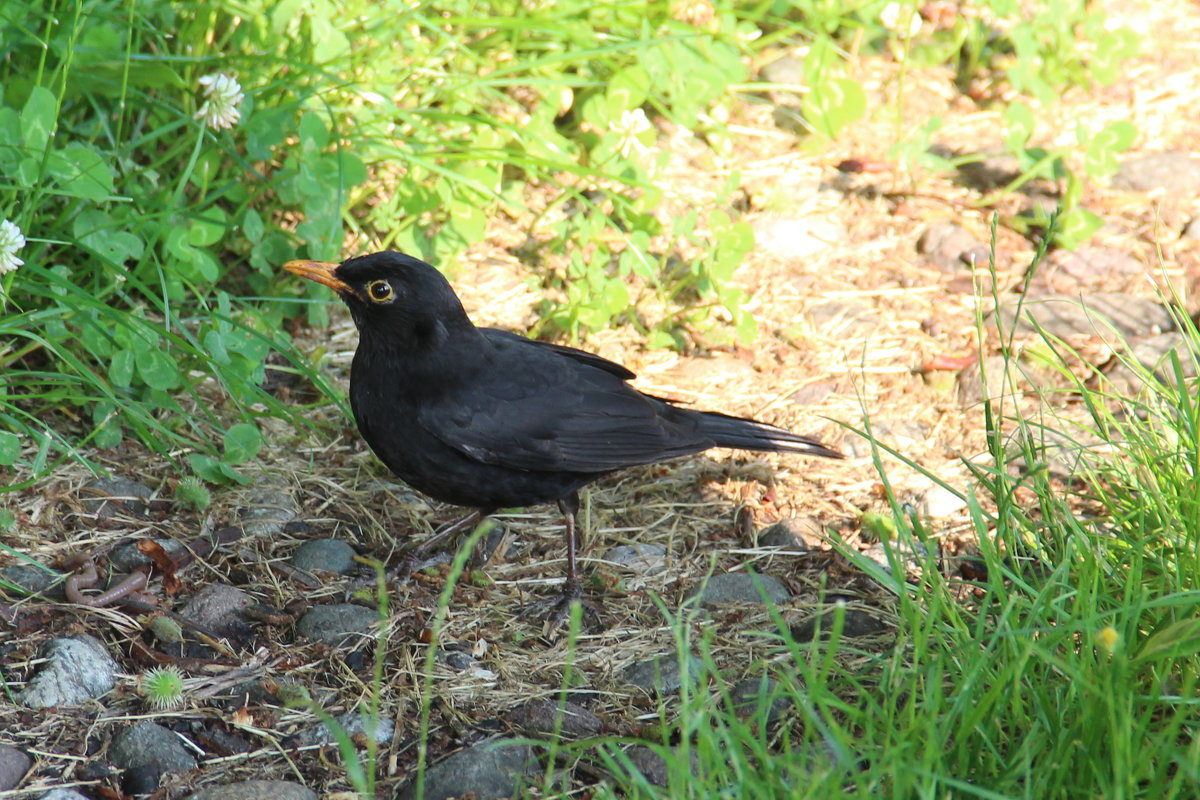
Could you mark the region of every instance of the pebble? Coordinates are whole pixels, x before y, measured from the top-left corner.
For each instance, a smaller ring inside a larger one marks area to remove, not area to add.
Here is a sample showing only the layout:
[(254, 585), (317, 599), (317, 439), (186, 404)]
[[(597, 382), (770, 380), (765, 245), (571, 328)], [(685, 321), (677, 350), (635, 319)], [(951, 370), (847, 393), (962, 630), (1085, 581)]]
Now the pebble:
[(84, 509), (98, 520), (107, 520), (119, 515), (131, 515), (137, 517), (144, 517), (148, 510), (148, 503), (153, 495), (153, 491), (137, 481), (121, 477), (96, 479), (83, 486), (81, 502)]
[(55, 572), (24, 563), (7, 566), (0, 570), (0, 577), (30, 594), (41, 594), (51, 599), (64, 599), (63, 580)]
[[(924, 447), (932, 430), (931, 426), (927, 423), (916, 420), (873, 421), (870, 432), (875, 440), (902, 453)], [(841, 447), (844, 455), (851, 458), (869, 458), (873, 455), (871, 441), (864, 437), (850, 432), (842, 442)], [(880, 455), (885, 457), (891, 455), (882, 450)]]
[(1064, 249), (1056, 250), (1047, 257), (1045, 265), (1039, 269), (1035, 280), (1053, 292), (1071, 295), (1121, 292), (1145, 278), (1146, 268), (1136, 258), (1119, 249), (1097, 245), (1079, 247), (1073, 251)]
[(1002, 150), (992, 150), (969, 154), (972, 160), (960, 164), (957, 169), (967, 185), (979, 191), (986, 192), (1006, 186), (1021, 175), (1022, 169), (1019, 159), (1015, 154)]
[(395, 731), (395, 724), (392, 718), (385, 716), (374, 718), (364, 712), (349, 712), (335, 718), (333, 730), (328, 723), (323, 723), (300, 737), (307, 744), (326, 746), (336, 743), (334, 730), (339, 729), (350, 737), (366, 737), (369, 731), (373, 733), (373, 740), (379, 744), (387, 744), (393, 739)]
[(841, 340), (852, 339), (862, 339), (871, 335), (881, 325), (881, 319), (878, 313), (871, 307), (854, 303), (831, 301), (810, 306), (804, 313), (809, 324), (824, 337)]
[[(130, 541), (117, 546), (109, 553), (109, 563), (117, 573), (130, 573), (139, 567), (151, 564), (151, 559), (142, 552), (137, 541)], [(172, 557), (184, 551), (184, 545), (172, 539), (162, 538), (154, 538), (152, 541), (162, 548), (167, 555)]]
[(666, 558), (667, 552), (664, 547), (654, 544), (633, 544), (613, 547), (604, 554), (603, 560), (626, 570), (644, 575), (658, 574), (666, 569)]
[[(844, 611), (841, 636), (851, 638), (875, 635), (884, 632), (889, 627), (878, 617), (862, 609), (848, 608)], [(826, 639), (832, 630), (834, 623), (834, 611), (831, 607), (826, 612), (817, 614), (791, 628), (790, 634), (795, 643), (805, 643), (813, 641), (819, 636)]]
[[(622, 679), (624, 683), (642, 690), (648, 694), (662, 696), (674, 694), (683, 686), (683, 679), (679, 659), (673, 655), (664, 655), (637, 662), (629, 666), (622, 672)], [(700, 659), (690, 654), (687, 657), (687, 677), (690, 684), (694, 685), (698, 682), (703, 665)]]
[(52, 789), (48, 792), (40, 796), (37, 800), (88, 800), (90, 799), (72, 789), (59, 787)]
[(346, 574), (352, 571), (356, 565), (354, 559), (356, 552), (352, 546), (345, 542), (335, 539), (318, 539), (304, 542), (291, 557), (291, 566), (311, 572), (322, 572), (336, 574)]
[(12, 746), (0, 744), (0, 791), (6, 791), (15, 788), (32, 766), (32, 760), (26, 753)]
[[(1162, 386), (1171, 387), (1176, 386), (1176, 374), (1170, 359), (1171, 352), (1177, 356), (1182, 375), (1186, 380), (1196, 377), (1196, 364), (1190, 354), (1188, 344), (1184, 335), (1176, 330), (1166, 333), (1144, 337), (1129, 343), (1127, 357), (1132, 359), (1155, 377)], [(1146, 376), (1119, 359), (1114, 359), (1115, 364), (1105, 373), (1105, 380), (1111, 384), (1116, 392), (1125, 396), (1133, 396), (1147, 387)]]
[(927, 549), (921, 542), (904, 537), (899, 537), (887, 542), (881, 541), (869, 546), (862, 554), (876, 563), (888, 574), (892, 574), (892, 569), (888, 554), (889, 548), (893, 553), (895, 558), (904, 569), (906, 577), (912, 577), (919, 576), (924, 566)]
[(269, 780), (252, 780), (223, 785), (206, 787), (188, 796), (186, 800), (318, 800), (318, 795), (312, 790), (299, 784), (287, 781)]
[(1052, 336), (1065, 339), (1077, 335), (1099, 336), (1107, 341), (1111, 339), (1110, 324), (1117, 334), (1126, 338), (1163, 332), (1175, 329), (1174, 319), (1167, 308), (1156, 301), (1133, 297), (1119, 293), (1092, 293), (1082, 297), (1064, 294), (1052, 294), (1029, 296), (1020, 304), (1015, 300), (1004, 302), (988, 316), (989, 327), (994, 331), (997, 318), (1005, 335), (1012, 331), (1019, 309), (1020, 321), (1015, 325), (1018, 333), (1036, 333), (1039, 327)]
[(253, 597), (226, 583), (212, 583), (196, 592), (179, 612), (181, 616), (197, 625), (209, 633), (228, 638), (235, 642), (247, 642), (252, 632), (241, 613), (243, 609), (254, 603)]
[(802, 86), (806, 84), (805, 71), (803, 60), (790, 56), (783, 56), (763, 66), (760, 71), (760, 80), (764, 82), (795, 86)]
[(696, 600), (700, 606), (708, 608), (717, 605), (732, 603), (759, 605), (769, 602), (778, 605), (787, 604), (791, 599), (790, 591), (778, 580), (768, 575), (753, 574), (746, 572), (714, 574), (688, 594), (684, 602)]
[(296, 635), (335, 646), (357, 634), (366, 631), (379, 620), (379, 614), (377, 610), (358, 605), (342, 603), (314, 607), (303, 616), (296, 626)]
[[(651, 783), (657, 786), (666, 787), (669, 782), (669, 768), (666, 760), (658, 751), (645, 745), (633, 745), (624, 752), (634, 768)], [(697, 772), (698, 757), (695, 749), (690, 749), (690, 770), (693, 775)]]
[(244, 505), (240, 510), (240, 519), (244, 532), (249, 536), (269, 537), (280, 533), (285, 525), (298, 517), (300, 513), (300, 508), (291, 490), (275, 487), (260, 487), (252, 490), (247, 494)]
[(46, 663), (30, 680), (18, 697), (19, 702), (31, 708), (42, 708), (80, 704), (103, 695), (114, 687), (117, 665), (102, 642), (86, 634), (80, 634), (72, 637), (50, 639), (40, 647), (40, 652)]
[(597, 736), (603, 730), (603, 723), (600, 718), (590, 711), (575, 703), (568, 701), (560, 703), (557, 699), (534, 698), (511, 710), (506, 718), (520, 734), (531, 737), (551, 737), (557, 735), (563, 739), (572, 740)]
[(153, 722), (143, 721), (121, 731), (115, 735), (108, 749), (108, 759), (115, 765), (127, 771), (150, 769), (159, 773), (176, 772), (187, 772), (197, 767), (196, 759), (175, 733)]
[(765, 720), (769, 725), (778, 722), (794, 704), (791, 698), (785, 693), (781, 692), (777, 681), (765, 675), (743, 679), (730, 688), (729, 695), (731, 710), (740, 718), (757, 718), (765, 712)]
[[(508, 739), (493, 739), (461, 750), (431, 766), (426, 772), (423, 796), (424, 800), (445, 800), (470, 795), (477, 800), (498, 800), (511, 797), (522, 787), (527, 786), (540, 769), (531, 747)], [(415, 800), (419, 796), (415, 778), (395, 793), (394, 800)]]
[(922, 232), (917, 245), (918, 252), (926, 256), (927, 260), (940, 271), (947, 273), (959, 273), (973, 266), (986, 269), (989, 262), (989, 249), (965, 228), (953, 222), (939, 222), (931, 225)]
[(757, 546), (784, 548), (797, 551), (819, 550), (826, 537), (823, 525), (813, 517), (791, 517), (779, 521), (762, 530), (757, 537)]
[(1195, 195), (1200, 193), (1200, 160), (1180, 152), (1165, 152), (1133, 157), (1123, 161), (1112, 180), (1112, 187), (1123, 190), (1144, 191), (1163, 189), (1170, 195)]
[(958, 493), (952, 491), (940, 485), (935, 484), (923, 493), (919, 502), (920, 510), (923, 516), (937, 518), (948, 517), (956, 514), (967, 507), (967, 500)]

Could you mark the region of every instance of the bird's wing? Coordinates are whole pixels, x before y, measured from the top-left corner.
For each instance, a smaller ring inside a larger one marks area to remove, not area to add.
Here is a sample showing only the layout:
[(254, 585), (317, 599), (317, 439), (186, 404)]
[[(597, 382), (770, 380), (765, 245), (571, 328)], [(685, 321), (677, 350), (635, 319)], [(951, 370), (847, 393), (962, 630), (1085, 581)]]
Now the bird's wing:
[(533, 346), (565, 356), (584, 364), (598, 368), (623, 380), (630, 380), (636, 377), (635, 373), (622, 365), (592, 353), (571, 347), (527, 338), (508, 331), (492, 328), (480, 329), (486, 338), (494, 342), (503, 342)]
[(564, 352), (522, 339), (515, 341), (496, 341), (504, 356), (496, 361), (505, 367), (484, 373), (474, 382), (462, 386), (444, 401), (426, 406), (418, 413), (418, 424), (441, 440), (479, 462), (530, 471), (605, 472), (697, 452), (714, 444), (687, 424), (686, 412), (635, 391), (615, 373), (574, 355), (583, 351)]

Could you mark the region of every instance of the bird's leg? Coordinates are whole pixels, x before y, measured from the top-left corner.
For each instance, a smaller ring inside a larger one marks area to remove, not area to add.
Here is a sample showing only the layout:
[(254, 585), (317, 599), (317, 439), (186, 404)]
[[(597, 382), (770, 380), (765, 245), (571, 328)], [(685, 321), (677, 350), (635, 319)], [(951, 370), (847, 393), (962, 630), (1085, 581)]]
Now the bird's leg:
[(557, 502), (564, 516), (565, 537), (567, 550), (566, 578), (558, 596), (535, 602), (521, 611), (521, 615), (546, 620), (551, 629), (558, 629), (570, 619), (571, 607), (574, 603), (580, 603), (585, 628), (598, 627), (599, 615), (595, 607), (584, 598), (577, 570), (577, 526), (576, 519), (579, 508), (579, 498), (575, 491)]
[[(385, 584), (404, 583), (410, 579), (413, 573), (449, 559), (449, 555), (445, 552), (430, 555), (432, 550), (464, 530), (470, 530), (483, 519), (494, 512), (494, 508), (481, 508), (436, 530), (432, 536), (407, 551), (400, 562), (385, 572)], [(374, 578), (366, 577), (353, 580), (347, 592), (347, 595), (374, 583)]]

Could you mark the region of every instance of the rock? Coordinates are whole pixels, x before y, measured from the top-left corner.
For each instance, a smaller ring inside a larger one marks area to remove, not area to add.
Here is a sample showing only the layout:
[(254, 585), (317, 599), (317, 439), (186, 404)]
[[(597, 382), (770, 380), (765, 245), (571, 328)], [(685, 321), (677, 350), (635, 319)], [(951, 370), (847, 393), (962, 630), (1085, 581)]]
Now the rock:
[(109, 520), (117, 516), (145, 517), (148, 510), (148, 503), (153, 495), (153, 491), (137, 481), (121, 477), (95, 479), (85, 485), (81, 491), (81, 503), (86, 512), (99, 521)]
[(649, 575), (661, 572), (666, 569), (666, 549), (661, 546), (653, 544), (634, 544), (613, 547), (603, 556), (603, 560), (623, 569), (643, 575)]
[(835, 391), (838, 387), (837, 382), (827, 381), (819, 381), (807, 384), (796, 391), (787, 398), (789, 402), (798, 405), (815, 405), (819, 403)]
[(918, 240), (917, 251), (926, 256), (927, 260), (940, 271), (953, 274), (962, 272), (973, 266), (986, 269), (990, 258), (989, 249), (968, 230), (953, 222), (939, 222), (931, 225), (925, 229)]
[(871, 335), (881, 325), (881, 319), (877, 312), (869, 307), (856, 304), (832, 301), (817, 304), (808, 308), (805, 313), (805, 317), (814, 330), (820, 331), (823, 336), (838, 339), (862, 339)]
[(567, 740), (572, 740), (600, 735), (604, 724), (594, 713), (570, 701), (562, 702), (554, 699), (536, 698), (526, 702), (510, 711), (506, 718), (521, 735), (537, 738), (558, 736)]
[[(625, 669), (621, 676), (624, 683), (642, 690), (649, 695), (672, 695), (683, 686), (683, 675), (678, 658), (672, 655), (664, 655), (634, 663)], [(687, 679), (691, 685), (695, 685), (699, 679), (703, 664), (698, 658), (689, 654), (687, 658)]]
[(1123, 190), (1142, 191), (1161, 189), (1174, 196), (1193, 196), (1200, 193), (1200, 161), (1181, 152), (1165, 152), (1129, 158), (1123, 161), (1112, 180), (1112, 187)]
[(989, 326), (994, 331), (998, 320), (1004, 336), (1013, 330), (1014, 322), (1018, 333), (1036, 333), (1039, 327), (1052, 336), (1064, 339), (1078, 335), (1097, 336), (1107, 341), (1114, 340), (1113, 329), (1119, 337), (1128, 338), (1174, 330), (1175, 323), (1170, 311), (1160, 303), (1119, 293), (1095, 293), (1081, 297), (1059, 294), (1027, 296), (1019, 306), (1020, 321), (1017, 322), (1018, 300), (1005, 301), (987, 317)]
[(781, 520), (769, 526), (760, 532), (757, 538), (757, 546), (762, 547), (775, 547), (798, 551), (805, 551), (819, 549), (826, 539), (824, 528), (819, 521), (811, 517), (794, 517)]
[(370, 731), (376, 744), (386, 744), (392, 740), (395, 732), (395, 724), (392, 718), (383, 715), (375, 719), (365, 712), (350, 712), (336, 717), (333, 724), (337, 727), (332, 729), (328, 723), (323, 723), (299, 737), (306, 744), (313, 744), (327, 746), (337, 742), (333, 731), (338, 729), (351, 737), (366, 737)]
[(729, 690), (729, 700), (730, 710), (739, 717), (753, 719), (765, 713), (764, 721), (769, 725), (779, 722), (793, 705), (792, 699), (780, 690), (778, 681), (765, 675), (754, 678), (746, 678), (735, 683)]
[(846, 239), (847, 233), (844, 225), (829, 217), (811, 213), (797, 216), (767, 215), (761, 216), (752, 221), (757, 247), (785, 259), (801, 259), (810, 258), (840, 244)]
[(12, 746), (0, 744), (0, 792), (16, 788), (32, 765), (32, 760), (26, 753)]
[(108, 757), (111, 762), (124, 770), (131, 771), (146, 768), (162, 773), (175, 772), (187, 772), (198, 767), (195, 758), (174, 732), (152, 722), (144, 721), (123, 730), (114, 736), (108, 750)]
[(1143, 280), (1147, 270), (1138, 260), (1122, 250), (1103, 246), (1093, 245), (1080, 247), (1073, 251), (1062, 249), (1053, 251), (1038, 270), (1035, 280), (1053, 292), (1075, 296), (1081, 294), (1086, 296), (1101, 293), (1120, 293), (1131, 287), (1135, 282)]
[(967, 501), (960, 495), (940, 485), (936, 484), (929, 488), (922, 494), (920, 502), (920, 511), (923, 516), (937, 518), (952, 516), (967, 507)]
[(886, 541), (877, 542), (863, 551), (863, 555), (875, 562), (888, 574), (892, 574), (892, 566), (887, 552), (891, 550), (899, 564), (904, 568), (906, 577), (912, 577), (919, 576), (924, 566), (927, 549), (921, 542), (910, 539), (906, 536)]
[(347, 574), (354, 569), (356, 552), (352, 546), (342, 541), (334, 539), (320, 539), (305, 542), (296, 550), (291, 559), (292, 566), (311, 572), (323, 572), (335, 574)]
[[(124, 543), (114, 548), (109, 555), (109, 563), (117, 573), (130, 573), (139, 567), (151, 564), (151, 559), (140, 550), (138, 540)], [(184, 551), (184, 545), (172, 539), (160, 538), (156, 538), (152, 540), (166, 552), (168, 556), (174, 556)]]
[(762, 67), (759, 74), (760, 80), (764, 82), (794, 86), (805, 86), (806, 82), (803, 60), (789, 56), (783, 56)]
[(782, 130), (797, 136), (804, 136), (811, 132), (811, 127), (806, 121), (801, 107), (790, 103), (782, 102), (773, 107), (772, 117), (776, 126)]
[(335, 646), (351, 638), (362, 638), (355, 635), (369, 630), (379, 619), (378, 611), (358, 605), (341, 603), (314, 607), (296, 624), (297, 635)]
[(100, 641), (84, 633), (73, 637), (50, 639), (39, 649), (46, 662), (30, 680), (18, 697), (19, 702), (31, 708), (44, 708), (65, 705), (77, 705), (105, 694), (114, 687), (117, 664)]
[(64, 788), (55, 788), (40, 796), (39, 800), (88, 800), (90, 799), (72, 789)]
[[(514, 740), (494, 739), (461, 750), (429, 767), (425, 775), (424, 800), (446, 800), (471, 795), (477, 800), (498, 800), (511, 797), (521, 788), (527, 785), (540, 768), (531, 748)], [(415, 800), (419, 796), (415, 778), (394, 794), (394, 800)]]
[[(644, 745), (634, 745), (626, 750), (625, 754), (629, 759), (633, 767), (648, 781), (656, 786), (665, 787), (669, 784), (669, 768), (667, 762), (661, 754), (656, 750)], [(692, 748), (689, 752), (690, 758), (690, 770), (693, 775), (697, 772), (697, 752)]]
[(1022, 174), (1022, 170), (1019, 158), (1014, 154), (1005, 150), (996, 149), (967, 154), (971, 160), (958, 165), (957, 169), (965, 184), (981, 192), (991, 191), (1008, 185)]
[[(1147, 387), (1148, 375), (1152, 375), (1162, 387), (1176, 387), (1176, 374), (1171, 359), (1172, 352), (1178, 358), (1180, 371), (1184, 380), (1196, 377), (1196, 365), (1190, 353), (1187, 341), (1184, 335), (1176, 330), (1158, 335), (1142, 337), (1130, 343), (1127, 354), (1122, 358), (1114, 358), (1111, 366), (1105, 374), (1105, 380), (1112, 385), (1112, 391), (1123, 396), (1132, 397)], [(1144, 368), (1145, 372), (1137, 370), (1128, 363), (1129, 359)]]
[(743, 572), (714, 574), (687, 595), (685, 602), (695, 599), (701, 607), (709, 607), (729, 603), (761, 605), (767, 602), (780, 605), (790, 602), (791, 595), (783, 584), (771, 576), (754, 574)]
[(283, 488), (263, 486), (250, 491), (245, 500), (245, 504), (240, 510), (240, 519), (244, 532), (249, 536), (269, 537), (280, 533), (285, 525), (299, 516), (300, 508), (292, 492)]
[[(872, 423), (870, 432), (875, 440), (902, 453), (923, 448), (932, 430), (930, 424), (915, 420), (895, 420)], [(869, 458), (873, 455), (871, 441), (857, 434), (851, 433), (843, 440), (841, 447), (845, 456), (852, 458)], [(881, 455), (885, 457), (889, 455), (886, 451), (881, 451)]]
[[(875, 635), (885, 631), (889, 628), (882, 619), (864, 610), (851, 608), (845, 608), (842, 624), (841, 637), (852, 638)], [(805, 643), (813, 641), (817, 638), (826, 638), (830, 635), (835, 623), (834, 615), (836, 611), (830, 608), (807, 619), (791, 628), (790, 635), (796, 643)]]
[(960, 371), (957, 376), (957, 395), (960, 406), (965, 409), (973, 408), (987, 399), (994, 403), (1011, 401), (1014, 397), (1028, 387), (1029, 383), (1022, 374), (1015, 360), (1001, 356), (988, 356)]
[(198, 591), (189, 600), (180, 611), (180, 615), (211, 634), (228, 638), (232, 641), (241, 643), (248, 641), (251, 635), (251, 629), (244, 619), (241, 612), (255, 602), (251, 596), (230, 585), (222, 583), (212, 583)]
[(318, 795), (312, 790), (299, 784), (287, 781), (269, 780), (253, 780), (223, 785), (207, 787), (188, 796), (187, 800), (318, 800)]
[(46, 569), (26, 563), (19, 563), (0, 569), (0, 577), (30, 594), (39, 594), (52, 599), (63, 599), (65, 595), (63, 589), (63, 583), (65, 579), (52, 570)]

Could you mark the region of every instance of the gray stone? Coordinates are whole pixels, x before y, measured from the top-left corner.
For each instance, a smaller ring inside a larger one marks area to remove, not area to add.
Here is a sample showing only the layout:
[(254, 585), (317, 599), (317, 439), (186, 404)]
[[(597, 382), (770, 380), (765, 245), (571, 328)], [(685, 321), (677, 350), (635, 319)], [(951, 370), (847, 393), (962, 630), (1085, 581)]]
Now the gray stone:
[[(1105, 379), (1117, 393), (1127, 396), (1133, 396), (1148, 386), (1148, 379), (1151, 375), (1163, 387), (1175, 387), (1177, 376), (1171, 359), (1172, 353), (1178, 359), (1180, 372), (1185, 380), (1196, 377), (1196, 364), (1191, 354), (1187, 340), (1181, 332), (1174, 331), (1152, 336), (1142, 337), (1130, 343), (1128, 351), (1122, 359), (1114, 359), (1114, 365), (1105, 373)], [(1136, 369), (1130, 365), (1129, 360), (1141, 366), (1145, 372)]]
[[(666, 787), (669, 782), (669, 768), (667, 762), (659, 752), (645, 745), (635, 745), (624, 751), (634, 768), (651, 783), (657, 786)], [(697, 770), (698, 758), (696, 750), (692, 747), (689, 751), (690, 759), (690, 772), (694, 775)]]
[(197, 767), (196, 759), (174, 732), (152, 722), (143, 721), (121, 731), (113, 739), (108, 750), (108, 758), (112, 763), (125, 770), (137, 770), (149, 767), (161, 772), (187, 772)]
[(764, 65), (760, 71), (760, 79), (764, 82), (780, 84), (791, 86), (804, 86), (806, 82), (803, 60), (789, 56), (784, 56)]
[(983, 269), (987, 268), (989, 261), (989, 252), (987, 247), (968, 230), (953, 222), (942, 222), (932, 224), (923, 231), (918, 241), (917, 248), (918, 252), (926, 256), (927, 260), (940, 271), (953, 274), (963, 272), (973, 266)]
[(12, 746), (0, 744), (0, 791), (14, 789), (20, 782), (32, 765), (32, 760), (26, 753)]
[(1060, 294), (1028, 296), (1020, 304), (1015, 300), (1004, 302), (988, 317), (989, 325), (994, 328), (998, 318), (1002, 332), (1006, 335), (1013, 330), (1015, 321), (1017, 333), (1036, 333), (1039, 327), (1052, 336), (1064, 339), (1077, 335), (1098, 336), (1106, 341), (1115, 340), (1113, 332), (1119, 337), (1127, 338), (1169, 331), (1175, 329), (1175, 322), (1168, 309), (1160, 303), (1119, 293), (1096, 293), (1082, 297)]
[(936, 518), (952, 516), (967, 507), (967, 501), (962, 495), (935, 483), (922, 494), (920, 502), (920, 510), (923, 516)]
[(1007, 185), (1021, 175), (1022, 169), (1018, 156), (1010, 152), (997, 149), (968, 154), (969, 161), (959, 164), (957, 169), (966, 184), (980, 191), (990, 191)]
[(294, 567), (312, 572), (324, 572), (336, 574), (346, 574), (354, 569), (356, 552), (352, 546), (342, 541), (334, 539), (310, 540), (301, 545), (292, 556), (291, 562)]
[(44, 708), (65, 705), (77, 705), (106, 693), (114, 687), (117, 664), (100, 641), (84, 633), (73, 637), (50, 639), (40, 647), (40, 652), (47, 661), (31, 679), (18, 697), (19, 702), (31, 708)]
[(286, 489), (275, 487), (259, 487), (249, 492), (245, 500), (245, 504), (240, 510), (240, 518), (243, 530), (249, 536), (269, 537), (280, 533), (285, 525), (299, 517), (300, 508), (292, 492)]
[[(530, 782), (539, 769), (537, 761), (531, 748), (514, 740), (494, 739), (460, 750), (430, 767), (425, 774), (424, 800), (447, 800), (471, 794), (477, 800), (498, 800), (511, 797)], [(394, 800), (415, 800), (419, 796), (415, 778), (395, 793)]]
[(819, 548), (825, 538), (824, 528), (818, 520), (810, 517), (793, 517), (781, 520), (769, 526), (759, 533), (757, 544), (761, 547), (776, 547), (799, 551), (806, 551)]
[[(130, 573), (139, 567), (151, 564), (151, 559), (142, 552), (137, 541), (132, 541), (117, 546), (109, 553), (109, 563), (117, 573)], [(184, 550), (184, 545), (172, 539), (156, 538), (152, 540), (158, 545), (170, 556), (175, 556)]]
[(793, 705), (792, 699), (780, 691), (778, 682), (766, 675), (744, 679), (730, 688), (729, 699), (732, 711), (739, 717), (753, 718), (765, 713), (765, 721), (769, 724), (777, 723)]
[(379, 620), (379, 614), (376, 610), (357, 605), (344, 603), (318, 606), (310, 610), (296, 625), (296, 631), (299, 636), (319, 641), (328, 644), (337, 645), (351, 638), (362, 638), (355, 635), (369, 630), (371, 626)]
[(194, 623), (212, 635), (238, 640), (247, 638), (251, 630), (241, 615), (241, 610), (253, 604), (253, 598), (235, 587), (221, 583), (211, 583), (194, 594), (180, 611), (180, 615)]
[(153, 495), (152, 490), (137, 481), (122, 477), (96, 479), (83, 487), (81, 503), (86, 511), (98, 519), (106, 520), (122, 514), (138, 517), (144, 517), (148, 509), (147, 503)]
[[(622, 674), (624, 683), (640, 689), (651, 695), (670, 695), (675, 693), (683, 686), (683, 676), (679, 659), (673, 655), (664, 655), (635, 663), (626, 668)], [(689, 654), (686, 659), (687, 667), (687, 678), (690, 685), (694, 685), (698, 682), (703, 665), (700, 659)]]
[(334, 730), (339, 730), (350, 737), (367, 736), (370, 731), (376, 744), (385, 744), (391, 741), (395, 732), (395, 723), (391, 717), (381, 716), (375, 719), (365, 712), (356, 713), (350, 712), (336, 717), (333, 730), (327, 722), (322, 724), (301, 737), (307, 744), (329, 745), (336, 742)]
[(230, 784), (206, 787), (188, 796), (187, 800), (318, 800), (318, 795), (312, 790), (299, 784), (287, 781), (269, 780), (252, 780)]
[(909, 538), (905, 536), (886, 541), (877, 542), (866, 549), (862, 554), (875, 562), (888, 574), (892, 574), (892, 568), (888, 553), (890, 549), (898, 563), (905, 571), (906, 578), (919, 575), (924, 566), (927, 549), (921, 542)]
[(90, 799), (72, 789), (66, 788), (55, 788), (40, 796), (39, 800), (88, 800)]
[(789, 603), (791, 596), (786, 587), (778, 580), (770, 576), (753, 574), (746, 572), (737, 572), (712, 575), (701, 585), (689, 593), (686, 599), (690, 601), (694, 599), (702, 606), (709, 607), (729, 603), (751, 604), (758, 605), (768, 602), (778, 605)]
[(815, 304), (806, 310), (805, 317), (814, 330), (820, 331), (823, 336), (838, 339), (862, 339), (871, 335), (881, 325), (881, 318), (874, 309), (860, 304), (835, 301)]
[(29, 594), (40, 594), (55, 599), (62, 599), (65, 595), (63, 589), (63, 583), (64, 579), (51, 570), (44, 569), (25, 563), (19, 563), (0, 569), (0, 577)]
[[(887, 630), (888, 626), (880, 617), (860, 609), (846, 608), (842, 622), (841, 637), (854, 638), (879, 634)], [(789, 634), (796, 643), (805, 643), (830, 636), (836, 621), (834, 617), (837, 610), (831, 608), (817, 614), (792, 627)]]
[(534, 698), (508, 712), (507, 719), (521, 735), (540, 738), (558, 736), (563, 739), (572, 740), (600, 735), (604, 723), (592, 712), (574, 703), (568, 701), (560, 703), (557, 699)]
[(617, 545), (604, 554), (603, 560), (627, 570), (645, 575), (655, 574), (663, 571), (666, 567), (666, 549), (661, 546), (653, 544)]
[(1073, 250), (1056, 250), (1046, 258), (1046, 262), (1038, 271), (1036, 279), (1054, 292), (1075, 296), (1081, 294), (1087, 296), (1102, 293), (1122, 292), (1136, 282), (1143, 280), (1147, 270), (1141, 262), (1126, 252), (1115, 248), (1098, 245), (1086, 245)]
[(1164, 189), (1170, 196), (1193, 195), (1200, 193), (1200, 161), (1181, 152), (1165, 152), (1134, 157), (1124, 160), (1112, 180), (1112, 187), (1119, 189), (1137, 191)]

